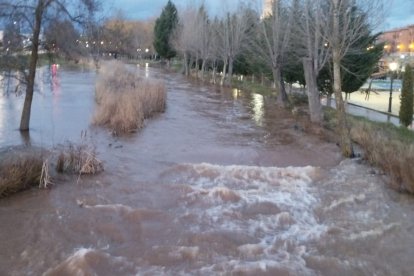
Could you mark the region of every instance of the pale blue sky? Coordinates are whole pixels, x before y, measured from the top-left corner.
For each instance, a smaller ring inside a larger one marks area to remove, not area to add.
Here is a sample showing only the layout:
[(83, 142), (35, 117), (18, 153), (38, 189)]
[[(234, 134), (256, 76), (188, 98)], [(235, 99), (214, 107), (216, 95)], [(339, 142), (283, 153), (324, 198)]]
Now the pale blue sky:
[[(126, 17), (130, 19), (146, 19), (154, 17), (158, 17), (168, 0), (104, 0), (105, 4), (105, 10), (110, 13), (121, 10)], [(384, 0), (386, 6), (383, 24), (378, 28), (382, 30), (387, 30), (393, 28), (405, 26), (410, 24), (414, 24), (414, 0)], [(173, 3), (179, 8), (187, 5), (190, 3), (197, 3), (204, 2), (213, 14), (228, 10), (237, 5), (241, 1), (237, 0), (173, 0)]]
[(389, 1), (391, 6), (385, 19), (385, 29), (401, 27), (408, 25), (414, 25), (414, 0), (392, 0), (394, 1)]

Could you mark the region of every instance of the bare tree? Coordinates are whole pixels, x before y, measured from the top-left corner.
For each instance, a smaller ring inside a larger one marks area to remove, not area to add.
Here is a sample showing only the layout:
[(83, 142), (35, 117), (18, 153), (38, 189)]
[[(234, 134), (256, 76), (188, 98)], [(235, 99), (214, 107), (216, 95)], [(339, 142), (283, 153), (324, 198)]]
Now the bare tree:
[(362, 37), (369, 34), (370, 30), (366, 27), (369, 14), (371, 20), (376, 19), (382, 14), (382, 1), (378, 0), (325, 0), (329, 8), (328, 18), (326, 32), (326, 39), (332, 52), (333, 74), (333, 84), (338, 120), (338, 132), (340, 136), (340, 143), (342, 154), (346, 157), (351, 157), (354, 155), (352, 143), (350, 136), (350, 130), (346, 118), (346, 114), (344, 102), (342, 95), (341, 79), (341, 66), (342, 60), (348, 51), (353, 45), (357, 41)]
[(323, 15), (326, 14), (328, 8), (325, 0), (304, 0), (301, 5), (302, 17), (296, 17), (296, 26), (299, 27), (298, 40), (304, 50), (303, 66), (305, 76), (309, 107), (311, 121), (315, 123), (320, 123), (322, 120), (322, 106), (320, 100), (320, 93), (317, 84), (317, 79), (320, 72), (331, 56), (329, 51), (328, 42), (325, 37), (327, 25)]
[(217, 55), (217, 59), (221, 60), (223, 63), (222, 76), (220, 81), (220, 85), (224, 85), (225, 80), (226, 78), (226, 74), (229, 61), (228, 55), (230, 46), (229, 45), (229, 41), (228, 37), (230, 36), (229, 33), (230, 32), (225, 20), (216, 18), (215, 20), (214, 31), (214, 36), (216, 37), (215, 41), (216, 45), (215, 50), (215, 54)]
[(6, 54), (10, 54), (15, 53), (22, 50), (23, 46), (23, 39), (20, 28), (19, 18), (15, 18), (11, 17), (6, 24), (4, 30), (4, 37), (3, 35), (4, 46)]
[(282, 70), (283, 64), (290, 40), (293, 23), (294, 11), (294, 4), (298, 1), (292, 0), (274, 0), (271, 4), (271, 14), (266, 15), (260, 22), (258, 30), (259, 35), (255, 47), (256, 52), (261, 56), (263, 60), (272, 70), (273, 78), (277, 91), (278, 91), (277, 102), (279, 106), (286, 106), (288, 100), (282, 76)]
[[(32, 30), (31, 45), (31, 52), (29, 60), (28, 72), (25, 76), (26, 82), (26, 91), (24, 104), (21, 117), (20, 128), (21, 131), (29, 131), (31, 108), (35, 82), (36, 69), (38, 58), (38, 53), (40, 41), (40, 35), (44, 21), (50, 17), (66, 16), (72, 20), (80, 22), (85, 21), (85, 17), (90, 17), (97, 7), (97, 2), (94, 0), (76, 0), (71, 1), (59, 0), (25, 0), (21, 1), (7, 0), (0, 0), (0, 16), (4, 18), (9, 18), (18, 17), (23, 21), (19, 22)], [(76, 14), (69, 12), (75, 6), (79, 7)]]
[(138, 53), (141, 57), (143, 56), (147, 58), (151, 55), (152, 50), (153, 34), (154, 25), (155, 21), (153, 20), (148, 20), (146, 21), (135, 21), (131, 22), (132, 32), (132, 43), (131, 48), (139, 52), (146, 52), (142, 54)]
[(218, 65), (220, 60), (222, 60), (222, 44), (223, 42), (220, 37), (219, 34), (221, 30), (221, 24), (220, 20), (216, 17), (211, 23), (211, 39), (210, 43), (211, 49), (210, 47), (211, 55), (211, 62), (213, 70), (212, 73), (212, 83), (216, 84), (217, 83), (217, 79)]
[(107, 50), (117, 55), (119, 54), (124, 55), (130, 55), (135, 54), (137, 48), (133, 45), (133, 41), (135, 37), (133, 35), (133, 27), (131, 23), (126, 20), (122, 12), (118, 12), (115, 16), (106, 20), (103, 25), (103, 36), (105, 37)]
[(66, 20), (52, 19), (47, 25), (44, 30), (45, 43), (44, 41), (45, 48), (49, 53), (54, 54), (65, 57), (67, 59), (78, 60), (84, 53), (78, 43), (80, 35), (76, 30), (74, 26), (72, 21), (65, 19)]
[(204, 80), (204, 75), (206, 68), (207, 63), (211, 57), (212, 51), (212, 40), (213, 42), (212, 36), (213, 34), (209, 18), (204, 5), (201, 5), (199, 9), (198, 9), (196, 25), (196, 33), (197, 37), (196, 42), (196, 50), (199, 54), (200, 59), (202, 60), (201, 71), (201, 79)]
[(191, 56), (195, 55), (196, 51), (197, 28), (195, 28), (197, 20), (197, 12), (195, 8), (191, 6), (189, 6), (180, 13), (178, 25), (172, 37), (172, 42), (175, 49), (181, 54), (183, 58), (184, 68), (184, 72), (186, 76), (190, 75), (190, 62)]
[[(243, 44), (247, 41), (248, 36), (247, 36), (251, 21), (247, 8), (245, 6), (241, 5), (236, 12), (231, 14), (229, 13), (226, 14), (225, 18), (221, 19), (219, 25), (220, 27), (216, 29), (216, 34), (218, 37), (217, 41), (218, 41), (220, 49), (220, 55), (224, 63), (223, 74), (221, 82), (221, 85), (225, 84), (230, 85), (233, 72), (233, 68), (234, 62), (238, 54), (240, 54), (243, 48)], [(228, 73), (227, 71), (228, 66)]]

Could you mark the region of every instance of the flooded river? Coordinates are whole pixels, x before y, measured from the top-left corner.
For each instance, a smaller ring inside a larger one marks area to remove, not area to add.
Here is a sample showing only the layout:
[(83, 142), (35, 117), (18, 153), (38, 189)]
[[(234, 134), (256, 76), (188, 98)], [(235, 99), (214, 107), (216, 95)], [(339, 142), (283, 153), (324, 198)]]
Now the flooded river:
[(105, 171), (98, 176), (60, 179), (51, 190), (31, 190), (0, 201), (0, 275), (284, 275), (411, 275), (414, 270), (414, 200), (387, 188), (381, 176), (373, 169), (356, 160), (342, 160), (337, 146), (304, 133), (305, 124), (290, 117), (287, 111), (276, 110), (274, 100), (236, 90), (220, 91), (213, 87), (204, 87), (189, 82), (180, 75), (166, 74), (149, 68), (137, 68), (137, 74), (164, 80), (168, 90), (167, 111), (148, 121), (143, 130), (128, 137), (113, 138), (106, 129), (89, 127), (94, 105), (93, 92), (95, 72), (60, 70), (57, 78), (51, 81), (47, 69), (41, 72), (33, 110), (31, 138), (21, 137), (17, 129), (22, 99), (12, 96), (0, 98), (0, 147), (27, 144), (51, 148), (68, 139), (78, 143), (82, 130), (87, 130), (89, 140), (96, 145), (99, 158), (104, 161)]

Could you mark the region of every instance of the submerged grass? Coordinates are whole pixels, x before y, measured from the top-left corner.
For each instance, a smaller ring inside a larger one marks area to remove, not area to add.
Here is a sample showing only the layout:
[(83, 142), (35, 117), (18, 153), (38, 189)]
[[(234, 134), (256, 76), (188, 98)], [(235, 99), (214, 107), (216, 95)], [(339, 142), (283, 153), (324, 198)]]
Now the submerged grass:
[(69, 173), (82, 175), (83, 174), (95, 174), (103, 171), (103, 166), (101, 161), (96, 157), (96, 153), (95, 149), (87, 144), (74, 145), (74, 144), (68, 142), (67, 144), (61, 147), (58, 151), (57, 159), (56, 164), (56, 171), (60, 173)]
[(121, 135), (126, 133), (133, 132), (143, 127), (144, 119), (151, 117), (155, 113), (165, 111), (166, 99), (166, 93), (164, 83), (157, 81), (144, 79), (131, 72), (123, 63), (112, 61), (103, 64), (100, 70), (100, 76), (97, 81), (96, 86), (96, 93), (95, 97), (97, 105), (93, 120), (93, 124), (106, 126), (111, 129), (115, 135)]
[(2, 159), (0, 163), (0, 198), (5, 197), (20, 191), (39, 185), (41, 179), (43, 163), (43, 159), (39, 152), (35, 151), (23, 152), (20, 150), (14, 150), (6, 153), (2, 153)]
[[(402, 127), (398, 127), (390, 123), (386, 123), (374, 122), (362, 117), (352, 116), (348, 116), (351, 129), (351, 136), (354, 141), (361, 146), (364, 152), (363, 156), (370, 164), (379, 168), (390, 177), (392, 187), (402, 192), (406, 192), (414, 194), (414, 171), (413, 167), (414, 161), (414, 132)], [(326, 126), (333, 128), (336, 124), (336, 120), (334, 115), (335, 111), (331, 109), (325, 109)]]
[[(53, 178), (59, 173), (84, 175), (85, 174), (95, 174), (103, 171), (103, 164), (96, 156), (95, 148), (89, 144), (83, 143), (76, 145), (69, 142), (52, 151), (48, 152), (44, 150), (31, 148), (21, 148), (19, 147), (0, 152), (0, 198), (9, 196), (15, 193), (35, 187), (38, 187), (43, 189), (48, 188), (53, 184)], [(56, 164), (54, 171), (52, 164)]]

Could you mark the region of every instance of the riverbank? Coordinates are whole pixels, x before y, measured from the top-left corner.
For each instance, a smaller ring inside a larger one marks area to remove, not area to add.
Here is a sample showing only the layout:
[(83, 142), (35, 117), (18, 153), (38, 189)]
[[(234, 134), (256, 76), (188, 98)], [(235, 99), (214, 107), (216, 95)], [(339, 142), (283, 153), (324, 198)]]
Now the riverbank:
[[(389, 182), (392, 187), (401, 192), (414, 193), (414, 171), (411, 166), (414, 160), (414, 132), (406, 128), (396, 126), (392, 123), (371, 121), (364, 117), (360, 117), (352, 115), (348, 115), (348, 119), (352, 140), (356, 143), (363, 149), (363, 158), (371, 165), (380, 169), (389, 176)], [(336, 126), (335, 110), (330, 108), (325, 108), (325, 127), (334, 130)]]

